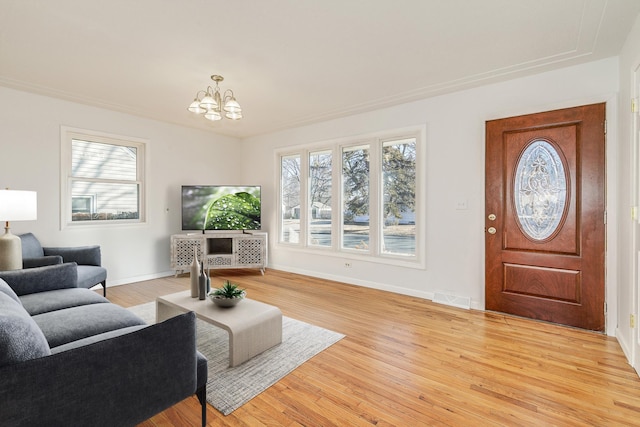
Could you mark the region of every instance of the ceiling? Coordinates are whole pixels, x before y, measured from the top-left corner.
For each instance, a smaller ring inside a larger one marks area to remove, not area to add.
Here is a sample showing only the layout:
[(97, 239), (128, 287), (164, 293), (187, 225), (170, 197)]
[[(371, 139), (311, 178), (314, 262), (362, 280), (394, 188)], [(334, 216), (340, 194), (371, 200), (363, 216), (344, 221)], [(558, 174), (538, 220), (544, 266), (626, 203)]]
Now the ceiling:
[[(618, 55), (640, 9), (639, 0), (181, 0), (54, 0), (0, 0), (0, 85), (241, 138), (371, 110), (475, 86)], [(222, 74), (221, 90), (232, 89), (243, 109), (244, 119), (238, 121), (224, 120), (214, 123), (185, 110), (198, 91), (212, 84), (211, 74)]]

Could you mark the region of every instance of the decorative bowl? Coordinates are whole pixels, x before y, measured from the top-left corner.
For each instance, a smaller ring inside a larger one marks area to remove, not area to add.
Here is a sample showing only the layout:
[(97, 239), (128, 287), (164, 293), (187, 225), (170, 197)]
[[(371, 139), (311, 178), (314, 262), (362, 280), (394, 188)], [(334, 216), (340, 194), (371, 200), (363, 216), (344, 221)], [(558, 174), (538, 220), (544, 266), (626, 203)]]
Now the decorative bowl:
[(230, 298), (222, 296), (215, 295), (212, 293), (209, 294), (209, 297), (214, 304), (220, 307), (232, 307), (239, 303), (239, 302), (245, 298), (246, 292), (243, 291), (241, 296), (237, 297)]

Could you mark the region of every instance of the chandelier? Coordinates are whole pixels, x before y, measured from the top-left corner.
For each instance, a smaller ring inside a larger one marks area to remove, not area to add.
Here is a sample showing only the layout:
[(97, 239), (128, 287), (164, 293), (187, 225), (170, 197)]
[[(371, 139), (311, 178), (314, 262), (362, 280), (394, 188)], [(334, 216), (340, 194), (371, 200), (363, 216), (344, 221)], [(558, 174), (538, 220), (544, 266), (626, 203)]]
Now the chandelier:
[(223, 115), (227, 118), (234, 120), (238, 120), (242, 118), (242, 110), (235, 98), (232, 90), (228, 89), (221, 96), (219, 85), (224, 79), (221, 75), (212, 75), (211, 78), (215, 83), (215, 87), (208, 86), (205, 90), (198, 91), (194, 100), (189, 106), (188, 110), (196, 114), (203, 114), (206, 119), (213, 121), (217, 121), (222, 119)]

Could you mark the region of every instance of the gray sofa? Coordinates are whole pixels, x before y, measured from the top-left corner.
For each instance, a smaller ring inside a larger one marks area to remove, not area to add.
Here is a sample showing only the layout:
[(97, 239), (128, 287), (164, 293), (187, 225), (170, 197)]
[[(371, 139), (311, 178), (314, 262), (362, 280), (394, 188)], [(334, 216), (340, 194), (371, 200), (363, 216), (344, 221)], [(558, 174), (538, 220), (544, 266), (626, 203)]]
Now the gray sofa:
[(196, 393), (202, 406), (202, 426), (206, 424), (206, 397), (207, 361), (195, 348), (195, 314), (190, 312), (150, 326), (139, 317), (92, 291), (77, 287), (77, 266), (74, 262), (55, 265), (21, 270), (0, 272), (0, 424), (4, 426), (133, 426)]
[(59, 264), (66, 262), (75, 262), (77, 266), (78, 282), (77, 286), (81, 288), (91, 288), (96, 285), (100, 284), (103, 288), (103, 295), (106, 296), (106, 288), (107, 270), (101, 266), (101, 253), (100, 246), (96, 245), (73, 247), (43, 247), (37, 238), (31, 233), (19, 234), (21, 241), (23, 264), (23, 268), (39, 267), (48, 265)]

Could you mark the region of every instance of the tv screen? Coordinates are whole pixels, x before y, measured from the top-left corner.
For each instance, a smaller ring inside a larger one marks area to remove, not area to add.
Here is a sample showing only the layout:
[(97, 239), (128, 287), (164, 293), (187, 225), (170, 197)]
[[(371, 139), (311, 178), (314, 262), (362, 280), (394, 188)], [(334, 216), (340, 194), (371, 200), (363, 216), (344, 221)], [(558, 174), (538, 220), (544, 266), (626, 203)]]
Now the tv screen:
[(182, 230), (261, 230), (261, 186), (198, 185), (184, 185), (182, 189), (181, 197), (182, 203)]

